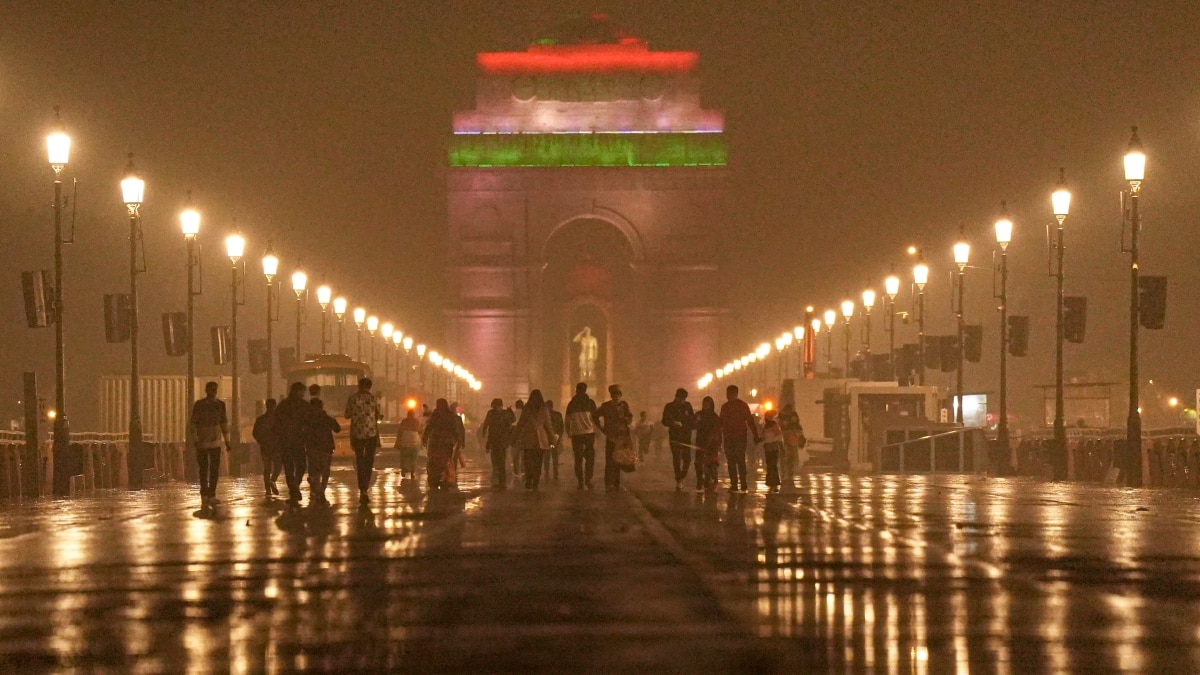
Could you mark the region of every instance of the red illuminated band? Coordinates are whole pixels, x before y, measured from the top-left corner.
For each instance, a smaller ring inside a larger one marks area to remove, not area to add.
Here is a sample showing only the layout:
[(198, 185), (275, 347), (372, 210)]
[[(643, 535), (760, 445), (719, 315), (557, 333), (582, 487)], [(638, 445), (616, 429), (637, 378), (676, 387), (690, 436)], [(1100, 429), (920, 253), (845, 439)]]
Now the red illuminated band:
[(643, 44), (633, 45), (537, 46), (530, 47), (527, 52), (486, 52), (477, 54), (477, 62), (482, 73), (494, 75), (574, 74), (593, 73), (604, 74), (627, 73), (658, 74), (680, 74), (694, 72), (699, 60), (698, 52), (652, 52)]

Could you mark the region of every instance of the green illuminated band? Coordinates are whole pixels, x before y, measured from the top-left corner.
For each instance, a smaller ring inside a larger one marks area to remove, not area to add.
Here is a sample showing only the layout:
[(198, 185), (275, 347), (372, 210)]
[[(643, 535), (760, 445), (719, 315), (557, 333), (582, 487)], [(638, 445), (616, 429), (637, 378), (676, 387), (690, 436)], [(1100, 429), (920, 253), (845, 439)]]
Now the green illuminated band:
[(663, 133), (641, 134), (597, 133), (593, 134), (473, 134), (455, 135), (450, 142), (448, 157), (450, 167), (540, 167), (667, 166), (723, 166), (727, 164), (727, 147), (722, 133)]

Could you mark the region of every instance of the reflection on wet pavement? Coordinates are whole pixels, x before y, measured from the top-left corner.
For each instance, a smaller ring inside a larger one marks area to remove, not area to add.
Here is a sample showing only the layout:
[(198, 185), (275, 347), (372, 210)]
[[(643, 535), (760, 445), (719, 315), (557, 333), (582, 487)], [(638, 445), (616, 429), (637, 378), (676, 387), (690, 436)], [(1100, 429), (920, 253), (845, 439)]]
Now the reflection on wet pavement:
[(260, 486), (250, 479), (223, 481), (217, 514), (198, 514), (194, 489), (175, 484), (144, 491), (0, 507), (0, 673), (77, 670), (122, 672), (219, 671), (251, 672), (305, 669), (485, 672), (499, 670), (774, 672), (1200, 672), (1200, 533), (1200, 500), (1187, 493), (967, 477), (895, 477), (810, 474), (779, 496), (676, 493), (665, 460), (653, 458), (621, 495), (574, 491), (573, 482), (546, 486), (542, 493), (494, 492), (476, 460), (461, 475), (459, 492), (423, 493), (391, 467), (378, 472), (370, 509), (358, 509), (352, 466), (336, 466), (330, 485), (331, 508), (285, 509), (281, 502), (263, 503)]

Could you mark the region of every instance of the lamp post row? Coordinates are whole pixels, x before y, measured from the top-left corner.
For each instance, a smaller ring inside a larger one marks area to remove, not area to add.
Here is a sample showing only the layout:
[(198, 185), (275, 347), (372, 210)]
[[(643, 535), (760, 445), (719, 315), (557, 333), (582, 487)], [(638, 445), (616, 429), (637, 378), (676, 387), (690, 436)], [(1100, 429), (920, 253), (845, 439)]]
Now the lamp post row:
[[(1130, 228), (1129, 246), (1121, 249), (1130, 255), (1129, 363), (1128, 406), (1125, 446), (1120, 461), (1125, 484), (1138, 487), (1143, 480), (1141, 461), (1142, 426), (1139, 390), (1139, 333), (1141, 322), (1139, 245), (1141, 226), (1139, 207), (1146, 160), (1137, 127), (1133, 127), (1123, 163), (1127, 189), (1124, 193), (1124, 214)], [(1060, 182), (1051, 196), (1052, 208), (1057, 224), (1051, 246), (1050, 275), (1056, 280), (1055, 411), (1053, 424), (1056, 478), (1066, 478), (1067, 456), (1064, 390), (1064, 344), (1065, 222), (1069, 214), (1071, 194), (1066, 184), (1065, 171), (1060, 171)], [(998, 310), (1000, 317), (1000, 398), (997, 437), (1001, 448), (1009, 447), (1007, 368), (1010, 339), (1008, 320), (1008, 247), (1012, 241), (1013, 223), (1007, 213), (1007, 205), (1002, 203), (1002, 214), (995, 224), (995, 236), (999, 250), (998, 271), (999, 275)], [(956, 381), (956, 422), (963, 423), (965, 323), (964, 313), (965, 271), (969, 264), (970, 245), (960, 240), (953, 248), (956, 267), (954, 306), (959, 345)], [(925, 385), (925, 310), (924, 293), (930, 271), (919, 248), (911, 247), (909, 253), (918, 256), (912, 272), (918, 327), (918, 384)], [(885, 281), (885, 306), (890, 312), (884, 329), (889, 335), (889, 360), (894, 377), (896, 373), (894, 334), (895, 299), (899, 289), (899, 280), (893, 273)], [(875, 293), (869, 289), (863, 293), (864, 324), (863, 355), (870, 358), (870, 312)], [(842, 314), (845, 327), (844, 366), (848, 370), (850, 358), (850, 339), (849, 322), (854, 310), (852, 300), (842, 302)], [(826, 368), (832, 372), (832, 329), (838, 315), (833, 309), (824, 312), (824, 325), (827, 332)], [(813, 319), (809, 336), (814, 342), (822, 324), (821, 319)], [(718, 377), (732, 374), (736, 361), (716, 371)], [(707, 386), (713, 381), (706, 375), (701, 381)], [(785, 342), (777, 342), (777, 349), (786, 348)]]

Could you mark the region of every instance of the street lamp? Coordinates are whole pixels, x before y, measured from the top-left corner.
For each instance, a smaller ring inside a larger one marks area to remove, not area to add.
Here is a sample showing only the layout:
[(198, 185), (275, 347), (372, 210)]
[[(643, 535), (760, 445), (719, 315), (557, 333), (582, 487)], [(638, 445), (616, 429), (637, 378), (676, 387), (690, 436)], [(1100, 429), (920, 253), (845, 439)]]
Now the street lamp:
[(404, 383), (404, 396), (408, 397), (410, 386), (410, 374), (411, 368), (409, 359), (411, 350), (413, 346), (414, 341), (411, 336), (404, 336), (402, 343), (404, 354), (404, 370), (405, 374)]
[(344, 343), (344, 335), (345, 331), (344, 322), (345, 315), (347, 308), (347, 302), (346, 298), (338, 296), (333, 302), (333, 307), (335, 315), (338, 321), (338, 328), (339, 332), (338, 339), (338, 354), (345, 354)]
[(1135, 126), (1132, 131), (1128, 149), (1124, 159), (1125, 178), (1129, 185), (1130, 219), (1131, 236), (1129, 249), (1131, 286), (1130, 309), (1129, 386), (1125, 465), (1126, 485), (1137, 487), (1142, 484), (1140, 451), (1142, 422), (1139, 407), (1139, 353), (1138, 349), (1140, 310), (1139, 283), (1139, 238), (1141, 223), (1138, 209), (1141, 184), (1144, 179), (1146, 158)]
[(367, 318), (366, 324), (370, 340), (370, 363), (373, 369), (376, 361), (375, 350), (376, 340), (375, 340), (378, 327), (379, 327), (379, 318), (373, 315)]
[(279, 266), (279, 258), (274, 252), (272, 243), (269, 239), (267, 248), (262, 260), (262, 268), (266, 283), (266, 307), (267, 311), (266, 324), (266, 344), (267, 358), (266, 381), (266, 398), (270, 398), (273, 390), (273, 371), (272, 367), (273, 351), (273, 324), (277, 319), (278, 307), (275, 302), (275, 281)]
[(854, 313), (854, 303), (850, 300), (844, 300), (841, 304), (841, 311), (845, 328), (844, 351), (844, 369), (843, 376), (849, 378), (850, 342), (850, 321)]
[(1058, 224), (1055, 243), (1057, 267), (1051, 271), (1056, 280), (1056, 349), (1054, 438), (1055, 446), (1054, 469), (1055, 480), (1064, 480), (1067, 476), (1067, 450), (1064, 417), (1063, 350), (1064, 342), (1064, 243), (1064, 223), (1069, 213), (1071, 198), (1071, 194), (1067, 187), (1065, 177), (1065, 169), (1060, 169), (1060, 180), (1058, 186), (1051, 196), (1053, 212)]
[(1008, 279), (1007, 250), (1012, 238), (1013, 224), (1007, 213), (1006, 202), (1001, 202), (1002, 216), (995, 224), (995, 233), (996, 241), (1000, 248), (1000, 285), (999, 298), (1000, 326), (1000, 372), (999, 417), (997, 429), (997, 443), (1003, 453), (1003, 462), (1007, 463), (1011, 470), (1011, 450), (1009, 446), (1009, 435), (1007, 415), (1007, 383), (1008, 327), (1007, 287)]
[(230, 355), (232, 366), (232, 384), (230, 420), (231, 434), (231, 445), (237, 447), (240, 443), (240, 408), (238, 354), (238, 333), (237, 326), (238, 306), (245, 303), (244, 293), (239, 298), (239, 292), (244, 274), (244, 263), (242, 263), (246, 242), (245, 238), (240, 233), (233, 233), (226, 238), (226, 251), (231, 263), (231, 336)]
[[(400, 380), (399, 376), (401, 364), (400, 352), (403, 340), (403, 335), (401, 330), (395, 330), (392, 334), (392, 348), (395, 353), (395, 388), (398, 389), (400, 385)], [(394, 397), (396, 400), (396, 416), (400, 417), (400, 402), (402, 399), (402, 395), (398, 395)]]
[(828, 309), (823, 314), (823, 318), (827, 333), (827, 373), (832, 374), (832, 341), (833, 333), (832, 329), (836, 321), (836, 312), (832, 309)]
[[(62, 208), (63, 204), (61, 171), (69, 161), (71, 139), (65, 132), (59, 119), (59, 108), (55, 105), (56, 124), (57, 130), (46, 137), (48, 160), (54, 173), (54, 255), (55, 271), (53, 319), (55, 326), (55, 414), (53, 425), (53, 444), (52, 457), (58, 462), (65, 464), (69, 453), (70, 434), (65, 401), (65, 363), (63, 283), (63, 257)], [(69, 480), (66, 473), (59, 469), (54, 474), (62, 479), (54, 480), (54, 493), (59, 494), (69, 493)]]
[(138, 175), (133, 163), (133, 154), (129, 153), (125, 176), (121, 183), (122, 196), (130, 217), (130, 235), (129, 239), (130, 263), (130, 339), (131, 343), (130, 356), (130, 414), (128, 430), (129, 440), (128, 463), (141, 462), (142, 436), (143, 438), (140, 405), (139, 340), (139, 322), (137, 277), (144, 269), (138, 265), (138, 243), (140, 239), (140, 206), (144, 200), (145, 182)]
[[(957, 329), (957, 363), (956, 384), (958, 403), (955, 415), (958, 424), (964, 424), (963, 398), (964, 394), (964, 338), (965, 330), (964, 319), (965, 269), (969, 262), (970, 252), (970, 244), (963, 240), (953, 245), (953, 259), (958, 268), (957, 281), (957, 305), (956, 309)], [(964, 233), (960, 225), (960, 236)]]
[[(191, 406), (196, 399), (195, 384), (194, 308), (194, 298), (202, 293), (197, 288), (195, 269), (196, 271), (199, 261), (196, 251), (197, 239), (201, 223), (201, 215), (192, 205), (189, 191), (187, 204), (180, 216), (181, 231), (185, 239), (187, 252), (187, 300), (186, 304), (187, 320), (187, 380), (186, 384), (188, 419), (190, 425)], [(190, 440), (191, 435), (185, 433), (185, 439)]]
[(380, 332), (383, 339), (384, 363), (384, 368), (383, 381), (386, 383), (388, 379), (390, 370), (390, 350), (392, 337), (395, 333), (394, 325), (389, 322), (385, 322), (380, 325)]
[(357, 360), (361, 362), (363, 361), (362, 352), (362, 331), (363, 325), (366, 319), (366, 309), (359, 307), (353, 311), (353, 319), (357, 328)]
[(317, 288), (317, 295), (318, 303), (321, 309), (322, 315), (320, 347), (320, 352), (322, 355), (328, 353), (328, 344), (329, 340), (328, 333), (329, 329), (328, 322), (328, 310), (332, 297), (332, 289), (327, 285), (323, 285)]
[(896, 380), (898, 376), (896, 366), (895, 343), (895, 326), (896, 306), (895, 301), (900, 289), (900, 279), (894, 272), (893, 266), (893, 273), (886, 277), (884, 282), (885, 296), (887, 298), (888, 324), (886, 328), (889, 339), (889, 366), (891, 373), (891, 379)]
[(301, 338), (302, 328), (305, 322), (305, 301), (307, 298), (307, 274), (301, 270), (296, 270), (292, 276), (292, 288), (296, 296), (296, 323), (295, 346), (295, 358), (297, 362), (304, 361), (301, 348)]
[(876, 301), (876, 292), (872, 289), (865, 289), (862, 294), (862, 302), (864, 310), (864, 352), (867, 368), (866, 372), (868, 380), (872, 379), (869, 366), (870, 356), (871, 322), (870, 321), (871, 311)]
[(925, 309), (924, 292), (929, 276), (929, 268), (919, 251), (915, 251), (919, 257), (917, 263), (913, 268), (913, 278), (918, 290), (917, 298), (918, 338), (919, 363), (918, 378), (918, 385), (925, 386)]
[(418, 344), (416, 348), (418, 359), (418, 371), (419, 369), (418, 386), (423, 396), (425, 389), (425, 384), (424, 361), (427, 348), (425, 344)]

